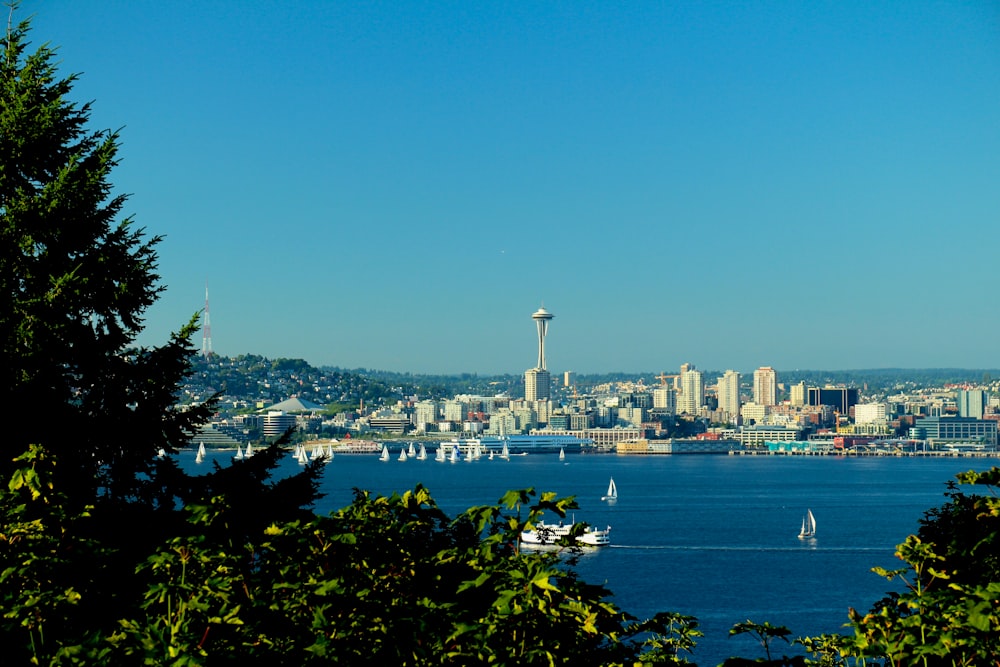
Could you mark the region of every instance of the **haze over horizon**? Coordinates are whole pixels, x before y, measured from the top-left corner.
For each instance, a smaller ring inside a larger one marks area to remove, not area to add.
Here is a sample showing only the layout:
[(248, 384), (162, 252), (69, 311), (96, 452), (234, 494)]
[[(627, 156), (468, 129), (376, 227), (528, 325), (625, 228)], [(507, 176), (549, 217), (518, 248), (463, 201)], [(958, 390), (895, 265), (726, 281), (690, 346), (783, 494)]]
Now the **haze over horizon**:
[(519, 373), (534, 365), (537, 347), (531, 314), (542, 304), (555, 315), (545, 344), (549, 370), (585, 373), (673, 371), (686, 361), (702, 369), (1000, 368), (1000, 312), (993, 302), (1000, 221), (1000, 9), (997, 3), (499, 3), (186, 3), (25, 0), (13, 18), (34, 17), (30, 41), (58, 47), (62, 75), (81, 73), (70, 97), (92, 103), (93, 129), (121, 129), (120, 165), (110, 176), (118, 191), (131, 194), (124, 211), (151, 235), (163, 235), (158, 272), (168, 290), (149, 312), (141, 344), (158, 345), (202, 308), (208, 281), (214, 351), (305, 359), (314, 365), (424, 373)]

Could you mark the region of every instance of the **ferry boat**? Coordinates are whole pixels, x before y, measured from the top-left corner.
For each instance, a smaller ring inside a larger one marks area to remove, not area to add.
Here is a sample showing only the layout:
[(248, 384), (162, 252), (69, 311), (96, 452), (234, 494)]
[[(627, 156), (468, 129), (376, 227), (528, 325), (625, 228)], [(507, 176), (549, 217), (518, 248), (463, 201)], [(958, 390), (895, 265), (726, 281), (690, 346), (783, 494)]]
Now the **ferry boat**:
[[(522, 544), (533, 545), (552, 545), (557, 544), (559, 540), (569, 535), (575, 526), (574, 522), (566, 523), (561, 521), (557, 524), (548, 524), (540, 521), (535, 524), (535, 529), (531, 531), (523, 531), (521, 535)], [(610, 544), (610, 525), (605, 529), (589, 528), (575, 538), (578, 544), (590, 546), (602, 546)]]

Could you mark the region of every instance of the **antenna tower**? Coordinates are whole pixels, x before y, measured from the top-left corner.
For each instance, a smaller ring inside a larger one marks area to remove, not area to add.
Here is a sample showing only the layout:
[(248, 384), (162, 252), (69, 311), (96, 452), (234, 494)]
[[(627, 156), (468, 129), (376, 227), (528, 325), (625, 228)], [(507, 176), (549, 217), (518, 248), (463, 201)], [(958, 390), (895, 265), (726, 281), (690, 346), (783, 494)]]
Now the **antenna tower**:
[(205, 304), (203, 314), (203, 342), (202, 353), (203, 357), (208, 358), (213, 354), (211, 328), (209, 305), (209, 299), (208, 284), (206, 280), (205, 299)]

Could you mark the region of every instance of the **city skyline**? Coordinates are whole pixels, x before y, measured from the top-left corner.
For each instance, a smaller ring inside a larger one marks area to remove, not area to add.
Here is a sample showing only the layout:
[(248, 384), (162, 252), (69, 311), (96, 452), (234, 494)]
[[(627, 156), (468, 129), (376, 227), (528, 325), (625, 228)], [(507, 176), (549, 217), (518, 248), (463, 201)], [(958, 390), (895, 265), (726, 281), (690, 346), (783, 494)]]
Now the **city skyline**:
[(33, 18), (31, 42), (56, 46), (63, 76), (80, 73), (69, 98), (92, 105), (92, 128), (121, 130), (120, 164), (109, 177), (117, 192), (131, 194), (123, 210), (151, 235), (163, 235), (157, 272), (167, 290), (147, 314), (143, 345), (159, 345), (203, 308), (207, 281), (212, 291), (211, 345), (218, 354), (302, 358), (316, 365), (432, 373), (520, 373), (532, 363), (532, 335), (523, 317), (541, 302), (560, 316), (544, 350), (548, 368), (583, 373), (656, 371), (691, 361), (706, 369), (1000, 368), (1000, 316), (988, 297), (1000, 228), (1000, 127), (994, 117), (1000, 102), (1000, 8), (990, 3), (910, 3), (904, 12), (891, 5), (712, 4), (618, 5), (607, 3), (480, 5), (448, 3), (381, 6), (334, 3), (295, 5), (224, 1), (191, 9), (170, 3), (22, 2), (13, 19)]

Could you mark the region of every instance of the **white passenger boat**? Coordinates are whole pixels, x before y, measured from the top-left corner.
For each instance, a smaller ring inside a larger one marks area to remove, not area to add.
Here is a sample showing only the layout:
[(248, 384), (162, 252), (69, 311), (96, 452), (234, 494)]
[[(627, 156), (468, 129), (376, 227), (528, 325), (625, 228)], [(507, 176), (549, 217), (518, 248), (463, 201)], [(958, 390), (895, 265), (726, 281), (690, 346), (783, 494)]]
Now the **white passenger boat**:
[[(535, 524), (534, 531), (523, 531), (521, 535), (522, 544), (535, 545), (550, 545), (557, 544), (559, 540), (569, 535), (572, 532), (575, 522), (568, 523), (561, 521), (557, 524), (548, 524), (540, 521)], [(602, 546), (610, 544), (610, 525), (605, 529), (590, 528), (575, 538), (578, 544), (591, 546)]]

